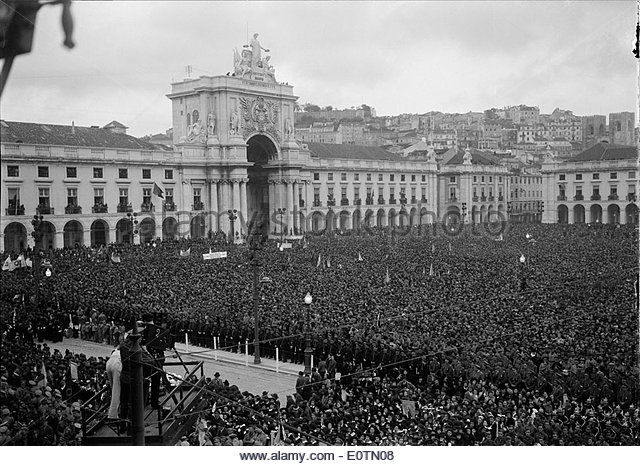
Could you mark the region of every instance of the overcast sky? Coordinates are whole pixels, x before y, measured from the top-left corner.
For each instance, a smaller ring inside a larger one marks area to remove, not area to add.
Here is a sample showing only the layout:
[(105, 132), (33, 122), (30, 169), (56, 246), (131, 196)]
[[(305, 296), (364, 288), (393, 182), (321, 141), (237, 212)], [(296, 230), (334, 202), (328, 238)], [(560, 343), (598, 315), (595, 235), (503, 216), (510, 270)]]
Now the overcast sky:
[(583, 115), (637, 110), (637, 64), (632, 53), (637, 8), (634, 1), (606, 2), (569, 1), (519, 2), (212, 2), (73, 2), (76, 47), (72, 50), (63, 49), (59, 7), (43, 7), (38, 16), (32, 54), (17, 57), (0, 104), (2, 118), (8, 120), (62, 124), (103, 125), (115, 119), (130, 127), (129, 133), (137, 136), (164, 131), (171, 126), (170, 83), (185, 78), (185, 65), (192, 65), (193, 75), (221, 75), (233, 70), (233, 49), (247, 43), (247, 35), (258, 31), (262, 46), (269, 48), (278, 81), (291, 83), (300, 101), (343, 109), (365, 103), (374, 107), (379, 115), (426, 112), (432, 110), (460, 113), (523, 103), (539, 106), (542, 113), (549, 113), (558, 107)]

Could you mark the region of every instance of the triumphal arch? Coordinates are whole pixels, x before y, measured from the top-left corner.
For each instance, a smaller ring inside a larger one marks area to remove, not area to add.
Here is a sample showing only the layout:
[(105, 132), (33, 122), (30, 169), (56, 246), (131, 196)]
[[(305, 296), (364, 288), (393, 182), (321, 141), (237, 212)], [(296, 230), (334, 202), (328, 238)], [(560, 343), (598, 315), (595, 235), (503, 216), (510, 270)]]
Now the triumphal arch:
[[(296, 143), (294, 131), (294, 104), (297, 99), (290, 85), (277, 82), (267, 49), (263, 48), (258, 39), (258, 34), (254, 34), (251, 43), (235, 50), (233, 70), (223, 76), (201, 76), (174, 83), (168, 97), (172, 102), (173, 140), (180, 159), (175, 189), (183, 199), (194, 199), (192, 210), (213, 231), (235, 232), (236, 239), (248, 233), (246, 224), (259, 218), (272, 234), (277, 221), (286, 224), (290, 234), (303, 229), (299, 215), (299, 200), (310, 181), (308, 172), (303, 168), (309, 163), (309, 152)], [(277, 214), (278, 209), (286, 209), (283, 216)], [(235, 220), (227, 213), (235, 210)]]

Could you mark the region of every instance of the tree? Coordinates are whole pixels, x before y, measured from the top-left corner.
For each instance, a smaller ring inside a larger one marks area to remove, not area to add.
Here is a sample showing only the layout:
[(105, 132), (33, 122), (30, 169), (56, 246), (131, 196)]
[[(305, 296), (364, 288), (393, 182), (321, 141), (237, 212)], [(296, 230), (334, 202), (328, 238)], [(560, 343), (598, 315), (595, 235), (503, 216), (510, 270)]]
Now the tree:
[(305, 103), (307, 104), (304, 104), (304, 110), (307, 112), (316, 112), (321, 110), (319, 106), (314, 104), (309, 103)]
[(333, 109), (334, 108), (330, 105), (326, 106), (323, 110), (328, 111), (332, 111)]

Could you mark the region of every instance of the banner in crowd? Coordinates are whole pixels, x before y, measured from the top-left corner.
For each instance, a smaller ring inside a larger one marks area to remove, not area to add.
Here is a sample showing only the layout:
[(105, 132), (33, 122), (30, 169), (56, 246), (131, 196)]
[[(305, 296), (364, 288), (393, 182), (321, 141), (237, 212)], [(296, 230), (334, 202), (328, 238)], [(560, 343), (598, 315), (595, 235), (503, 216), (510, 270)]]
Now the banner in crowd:
[(416, 408), (415, 401), (411, 400), (401, 400), (402, 402), (402, 410), (403, 414), (411, 418), (415, 417), (416, 415)]
[(209, 254), (207, 253), (203, 254), (203, 260), (209, 260), (216, 259), (227, 258), (227, 253), (226, 251), (216, 252), (212, 252), (210, 248)]
[(190, 247), (186, 250), (180, 250), (180, 257), (186, 257), (190, 256)]

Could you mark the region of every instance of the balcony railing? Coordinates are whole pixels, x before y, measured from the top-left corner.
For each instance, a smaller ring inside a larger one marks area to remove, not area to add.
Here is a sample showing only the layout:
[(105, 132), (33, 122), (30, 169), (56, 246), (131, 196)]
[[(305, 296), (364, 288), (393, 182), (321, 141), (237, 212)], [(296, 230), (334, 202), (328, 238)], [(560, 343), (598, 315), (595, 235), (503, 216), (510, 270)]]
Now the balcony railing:
[(601, 200), (601, 195), (599, 194), (592, 194), (590, 198), (590, 200), (594, 201), (595, 200)]
[(117, 212), (120, 213), (134, 212), (131, 204), (118, 204), (117, 208)]
[(108, 205), (106, 204), (97, 204), (92, 207), (92, 213), (107, 213), (108, 211)]
[(414, 204), (416, 204), (418, 202), (416, 197), (412, 197), (411, 199), (411, 203)]
[(340, 205), (343, 206), (348, 206), (349, 204), (349, 200), (346, 198), (342, 198), (340, 202)]
[(490, 195), (489, 197), (488, 195), (488, 201), (493, 201), (495, 200), (494, 196)]
[(611, 194), (608, 196), (608, 200), (618, 200), (619, 198), (618, 194)]
[(636, 194), (634, 193), (629, 193), (627, 196), (627, 200), (630, 201), (636, 201)]
[(504, 197), (503, 195), (499, 195), (498, 197), (498, 201), (504, 201)]
[(366, 198), (365, 203), (367, 205), (373, 205), (374, 203), (374, 199), (372, 198)]
[(483, 202), (487, 201), (487, 197), (485, 196), (481, 196), (481, 202)]
[(558, 195), (557, 198), (558, 201), (565, 201), (567, 200), (566, 195)]
[(41, 205), (39, 205), (36, 209), (37, 214), (48, 215), (54, 215), (54, 208), (49, 206)]
[(153, 203), (144, 203), (142, 204), (141, 205), (141, 212), (153, 212), (155, 211), (155, 207)]
[(358, 198), (354, 199), (354, 205), (362, 205), (362, 200), (361, 198)]
[(473, 202), (478, 202), (479, 198), (478, 196), (473, 196), (472, 199)]
[(335, 206), (336, 204), (336, 202), (334, 198), (329, 198), (327, 201), (327, 206)]
[(422, 196), (424, 197), (422, 197), (420, 202), (422, 203), (426, 203), (428, 202), (426, 197)]
[(385, 201), (383, 197), (378, 197), (377, 203), (379, 204), (377, 205), (384, 205), (385, 203)]
[(165, 202), (163, 205), (164, 212), (165, 211), (175, 211), (176, 209), (176, 204), (173, 202)]
[(82, 214), (82, 207), (77, 205), (69, 205), (65, 207), (65, 214)]
[(391, 197), (389, 200), (389, 204), (396, 204), (396, 200), (397, 201), (395, 198)]
[(454, 203), (458, 201), (457, 198), (458, 197), (452, 196), (449, 198), (449, 202), (450, 202)]
[(194, 204), (192, 206), (192, 210), (195, 211), (199, 211), (204, 210), (204, 203), (202, 202), (194, 202)]
[(319, 200), (315, 199), (313, 202), (313, 206), (316, 207), (320, 207), (322, 206), (322, 202)]
[(580, 201), (584, 200), (584, 195), (580, 194), (576, 194), (574, 197), (575, 202), (576, 201)]
[(305, 207), (305, 202), (301, 197), (299, 200), (299, 204), (298, 204), (301, 208)]
[(6, 210), (6, 215), (25, 215), (25, 210), (24, 205), (16, 206), (12, 206), (10, 205)]

